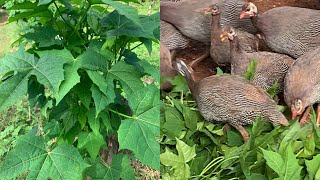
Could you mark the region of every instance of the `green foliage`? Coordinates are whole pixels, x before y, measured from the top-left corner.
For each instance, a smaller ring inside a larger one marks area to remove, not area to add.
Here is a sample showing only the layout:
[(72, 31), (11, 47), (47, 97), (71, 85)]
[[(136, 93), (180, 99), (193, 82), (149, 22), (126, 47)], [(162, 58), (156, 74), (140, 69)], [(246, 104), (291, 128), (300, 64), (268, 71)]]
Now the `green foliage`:
[[(107, 0), (74, 1), (56, 0), (18, 1), (8, 1), (10, 13), (9, 22), (17, 21), (27, 27), (17, 42), (20, 46), (18, 51), (6, 55), (0, 62), (0, 75), (2, 79), (0, 86), (0, 110), (3, 111), (28, 95), (30, 105), (40, 107), (45, 119), (44, 123), (27, 134), (18, 138), (16, 146), (8, 154), (0, 165), (0, 179), (11, 179), (27, 172), (27, 179), (82, 179), (87, 176), (93, 179), (134, 179), (134, 172), (129, 161), (139, 161), (155, 169), (159, 170), (159, 146), (155, 138), (159, 135), (159, 87), (159, 74), (157, 68), (139, 57), (132, 51), (142, 45), (151, 53), (153, 42), (158, 42), (159, 18), (158, 12), (149, 16), (137, 14), (137, 9), (123, 2)], [(119, 143), (119, 147), (110, 145), (110, 136), (118, 137), (114, 143)], [(152, 80), (147, 81), (146, 77)]]
[[(192, 179), (259, 179), (263, 180), (272, 179), (318, 179), (320, 172), (319, 168), (320, 136), (320, 131), (317, 125), (315, 112), (312, 110), (311, 117), (312, 123), (305, 124), (302, 128), (298, 122), (294, 122), (288, 127), (272, 127), (271, 123), (267, 122), (263, 119), (257, 118), (253, 124), (245, 127), (250, 134), (248, 142), (244, 143), (239, 132), (232, 128), (225, 133), (223, 125), (211, 123), (204, 120), (198, 111), (195, 103), (189, 91), (173, 91), (169, 93), (162, 92), (161, 97), (162, 101), (160, 121), (161, 126), (160, 130), (161, 144), (160, 150), (161, 174), (163, 179), (179, 179), (180, 177)], [(185, 81), (177, 81), (176, 86), (181, 86), (185, 85)], [(183, 156), (181, 149), (182, 144), (185, 148), (184, 154), (188, 152), (191, 154)]]
[(251, 61), (250, 59), (250, 62), (245, 73), (243, 75), (244, 78), (251, 81), (254, 77), (254, 76), (256, 69), (256, 60), (252, 59)]

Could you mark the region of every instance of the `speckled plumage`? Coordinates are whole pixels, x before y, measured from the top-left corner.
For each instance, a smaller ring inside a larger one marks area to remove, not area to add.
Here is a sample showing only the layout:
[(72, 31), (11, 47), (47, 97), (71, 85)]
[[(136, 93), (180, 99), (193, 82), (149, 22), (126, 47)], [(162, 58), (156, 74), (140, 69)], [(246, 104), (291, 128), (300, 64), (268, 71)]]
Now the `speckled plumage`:
[[(242, 127), (243, 125), (252, 124), (255, 119), (260, 116), (266, 120), (268, 120), (274, 125), (288, 125), (288, 122), (284, 115), (276, 110), (276, 104), (262, 89), (255, 86), (250, 82), (237, 75), (231, 75), (211, 76), (195, 82), (193, 75), (193, 70), (188, 67), (181, 61), (177, 59), (177, 67), (179, 72), (184, 75), (194, 98), (197, 103), (200, 112), (205, 119), (210, 122), (217, 123), (215, 122), (227, 123), (233, 126), (239, 130), (245, 131)], [(246, 134), (245, 132), (240, 134)]]
[[(215, 8), (217, 8), (217, 12), (211, 14), (212, 17), (211, 38), (210, 54), (213, 60), (219, 65), (230, 65), (231, 61), (230, 48), (230, 43), (225, 41), (221, 41), (220, 35), (223, 31), (223, 28), (221, 27), (220, 20), (221, 14), (218, 10), (218, 6), (214, 5)], [(257, 51), (258, 47), (258, 41), (259, 41), (254, 35), (249, 33), (245, 31), (240, 31), (239, 29), (238, 34), (238, 36), (240, 40), (239, 42), (240, 48), (247, 52), (252, 52)]]
[(242, 9), (242, 5), (244, 4), (243, 0), (200, 0), (183, 0), (183, 1), (172, 3), (174, 2), (161, 2), (160, 11), (161, 19), (170, 23), (174, 25), (185, 36), (198, 41), (205, 43), (210, 43), (210, 37), (211, 17), (204, 15), (200, 13), (196, 12), (197, 9), (209, 6), (210, 4), (217, 3), (221, 8), (221, 15), (222, 13), (221, 22), (222, 25), (229, 25), (233, 26), (237, 28), (242, 28), (242, 29), (252, 33), (256, 32), (256, 31), (249, 19), (243, 20), (239, 20), (239, 15)]
[(285, 85), (284, 92), (285, 102), (291, 107), (295, 100), (300, 99), (303, 103), (303, 109), (313, 104), (320, 101), (320, 47), (319, 47), (309, 52), (308, 52), (296, 60), (296, 61), (289, 70), (285, 78)]
[(160, 20), (160, 39), (166, 46), (169, 50), (182, 49), (187, 47), (189, 43), (189, 40), (184, 36), (172, 25), (171, 24), (164, 21)]
[(279, 85), (279, 90), (282, 91), (284, 83), (284, 78), (290, 66), (294, 63), (294, 59), (286, 55), (282, 54), (275, 53), (262, 51), (256, 52), (244, 52), (239, 45), (241, 40), (238, 38), (237, 31), (230, 27), (225, 29), (227, 34), (231, 29), (235, 34), (228, 36), (233, 36), (233, 40), (229, 39), (230, 43), (231, 61), (231, 74), (240, 75), (245, 73), (249, 64), (251, 60), (256, 60), (256, 67), (254, 76), (252, 82), (256, 85), (267, 91), (276, 81)]
[(320, 46), (320, 11), (304, 8), (284, 6), (271, 9), (266, 12), (253, 17), (252, 16), (252, 21), (254, 25), (261, 33), (264, 37), (265, 41), (267, 45), (272, 51), (289, 55), (292, 57), (297, 58), (309, 51), (319, 46)]
[(282, 113), (278, 112), (276, 109), (276, 104), (263, 90), (256, 87), (246, 80), (238, 76), (232, 75), (225, 75), (221, 76), (212, 76), (204, 79), (196, 84), (195, 90), (198, 94), (195, 95), (199, 110), (205, 119), (211, 122), (215, 121), (228, 123), (234, 126), (237, 125), (243, 125), (252, 124), (255, 119), (260, 116), (267, 119), (275, 125), (279, 125), (281, 120), (286, 121)]

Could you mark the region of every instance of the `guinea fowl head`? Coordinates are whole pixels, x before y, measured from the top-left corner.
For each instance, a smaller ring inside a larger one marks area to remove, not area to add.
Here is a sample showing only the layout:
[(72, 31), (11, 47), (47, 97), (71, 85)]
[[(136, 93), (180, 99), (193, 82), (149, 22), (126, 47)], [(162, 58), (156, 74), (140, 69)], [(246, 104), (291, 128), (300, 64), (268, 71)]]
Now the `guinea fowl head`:
[(244, 4), (242, 8), (242, 11), (240, 15), (240, 19), (241, 19), (248, 16), (248, 17), (252, 17), (257, 15), (257, 9), (256, 4), (255, 6), (252, 2), (248, 2)]
[(295, 118), (303, 113), (305, 108), (304, 109), (304, 105), (302, 101), (303, 100), (297, 99), (295, 100), (294, 101), (291, 106), (292, 118), (292, 119), (296, 119)]
[(175, 62), (175, 67), (178, 72), (188, 80), (188, 81), (193, 82), (195, 81), (194, 74), (194, 72), (192, 68), (191, 68), (187, 65), (185, 63), (181, 58), (177, 58)]
[(219, 7), (218, 5), (214, 4), (212, 5), (211, 5), (205, 8), (201, 8), (194, 11), (207, 15), (210, 14), (214, 16), (220, 14)]
[(221, 41), (225, 41), (227, 39), (232, 40), (230, 41), (234, 40), (234, 39), (237, 35), (237, 33), (235, 29), (231, 27), (226, 27), (222, 30), (224, 31), (220, 34), (220, 37)]

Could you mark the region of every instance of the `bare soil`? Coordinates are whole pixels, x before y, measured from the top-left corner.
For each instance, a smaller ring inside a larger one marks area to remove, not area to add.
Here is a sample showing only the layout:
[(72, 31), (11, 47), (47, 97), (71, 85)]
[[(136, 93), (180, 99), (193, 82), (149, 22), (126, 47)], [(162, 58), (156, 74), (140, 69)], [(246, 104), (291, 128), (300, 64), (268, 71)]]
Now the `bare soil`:
[[(305, 1), (299, 0), (248, 0), (249, 2), (253, 2), (258, 8), (260, 12), (264, 12), (272, 8), (282, 6), (291, 6), (307, 8), (314, 9), (320, 9), (320, 1), (318, 0), (303, 0)], [(177, 58), (184, 58), (187, 64), (191, 62), (205, 53), (206, 49), (204, 44), (193, 42), (192, 42), (190, 46), (187, 48), (181, 51), (177, 54)], [(214, 74), (211, 70), (216, 68), (216, 66), (213, 61), (210, 57), (209, 57), (199, 63), (194, 69), (197, 79), (201, 79), (205, 77), (207, 77)]]

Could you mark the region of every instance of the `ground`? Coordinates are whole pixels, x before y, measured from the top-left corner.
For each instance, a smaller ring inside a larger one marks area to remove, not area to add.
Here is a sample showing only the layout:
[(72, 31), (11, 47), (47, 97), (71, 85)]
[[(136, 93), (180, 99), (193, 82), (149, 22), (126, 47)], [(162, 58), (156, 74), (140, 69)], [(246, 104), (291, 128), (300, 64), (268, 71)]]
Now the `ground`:
[[(292, 6), (308, 8), (315, 9), (320, 9), (320, 1), (318, 0), (309, 0), (305, 1), (297, 0), (249, 0), (249, 2), (253, 2), (257, 7), (259, 11), (260, 12), (264, 12), (272, 8), (282, 6)], [(198, 57), (202, 55), (205, 51), (205, 45), (204, 45), (200, 43), (191, 43), (191, 45), (187, 48), (179, 52), (177, 56), (178, 58), (182, 58), (186, 59), (186, 62), (189, 63)], [(199, 63), (199, 65), (194, 68), (195, 73), (197, 78), (201, 79), (208, 76), (212, 75), (212, 71), (211, 73), (209, 69), (215, 69), (215, 65), (210, 57), (208, 57), (203, 61)]]

